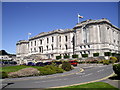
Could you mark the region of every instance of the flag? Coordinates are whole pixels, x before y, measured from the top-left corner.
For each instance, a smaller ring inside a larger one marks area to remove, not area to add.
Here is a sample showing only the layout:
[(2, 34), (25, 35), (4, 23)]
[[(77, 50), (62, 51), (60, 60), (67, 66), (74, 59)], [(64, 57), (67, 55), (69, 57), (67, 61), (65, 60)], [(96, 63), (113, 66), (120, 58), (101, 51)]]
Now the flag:
[(28, 35), (31, 35), (31, 33), (28, 33)]
[(78, 14), (79, 19), (80, 18), (83, 18), (83, 16), (81, 16)]

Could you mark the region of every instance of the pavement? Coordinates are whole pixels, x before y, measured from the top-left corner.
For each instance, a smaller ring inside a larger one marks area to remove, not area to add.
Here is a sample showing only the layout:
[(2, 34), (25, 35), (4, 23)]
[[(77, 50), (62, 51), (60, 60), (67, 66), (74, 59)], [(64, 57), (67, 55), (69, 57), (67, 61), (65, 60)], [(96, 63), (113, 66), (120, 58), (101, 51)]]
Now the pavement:
[(116, 80), (106, 79), (101, 81), (109, 84), (115, 87), (120, 89), (120, 80)]

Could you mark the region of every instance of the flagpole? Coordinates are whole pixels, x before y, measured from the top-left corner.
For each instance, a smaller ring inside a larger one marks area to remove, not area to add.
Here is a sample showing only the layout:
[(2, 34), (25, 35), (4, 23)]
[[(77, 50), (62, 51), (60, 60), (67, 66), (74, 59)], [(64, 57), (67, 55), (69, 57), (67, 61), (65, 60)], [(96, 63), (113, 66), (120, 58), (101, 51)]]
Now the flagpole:
[(78, 14), (78, 24), (79, 22), (79, 12)]
[(28, 40), (29, 40), (31, 33), (28, 33)]
[(29, 33), (28, 35), (28, 41), (29, 39)]

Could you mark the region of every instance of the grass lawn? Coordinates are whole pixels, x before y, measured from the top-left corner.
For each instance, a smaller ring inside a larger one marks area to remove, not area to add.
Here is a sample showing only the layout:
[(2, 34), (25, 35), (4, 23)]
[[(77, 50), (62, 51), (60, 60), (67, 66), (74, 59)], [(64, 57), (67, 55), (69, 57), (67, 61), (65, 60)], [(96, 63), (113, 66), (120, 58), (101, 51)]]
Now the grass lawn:
[(91, 83), (80, 85), (72, 86), (61, 88), (49, 89), (52, 90), (61, 90), (59, 89), (67, 90), (71, 89), (72, 90), (77, 90), (75, 89), (84, 90), (119, 90), (119, 89), (114, 87), (107, 83), (101, 82), (93, 82), (95, 83)]
[(3, 71), (9, 73), (10, 72), (14, 72), (19, 70), (25, 68), (31, 67), (39, 69), (39, 68), (43, 68), (44, 67), (36, 66), (28, 66), (20, 65), (22, 66), (19, 65), (17, 66), (12, 66), (4, 67), (0, 67), (0, 71)]

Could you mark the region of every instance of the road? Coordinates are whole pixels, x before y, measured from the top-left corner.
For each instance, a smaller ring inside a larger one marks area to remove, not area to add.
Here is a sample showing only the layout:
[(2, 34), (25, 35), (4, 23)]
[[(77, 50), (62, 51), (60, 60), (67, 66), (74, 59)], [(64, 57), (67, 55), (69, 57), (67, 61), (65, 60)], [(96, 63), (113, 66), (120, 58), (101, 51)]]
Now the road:
[[(34, 79), (34, 76), (32, 79), (28, 79), (22, 78), (18, 80), (11, 79), (10, 81), (4, 80), (3, 81), (3, 86), (7, 84), (8, 82), (12, 83), (11, 82), (15, 84), (12, 84), (6, 87), (7, 88), (46, 88), (55, 87), (68, 85), (77, 84), (88, 82), (89, 82), (101, 79), (110, 75), (113, 73), (112, 66), (113, 65), (99, 65), (95, 66), (89, 65), (85, 65), (87, 66), (83, 66), (81, 67), (85, 70), (82, 72), (74, 72), (74, 69), (73, 71), (74, 73), (70, 75), (58, 76), (60, 77), (56, 76), (60, 74), (54, 75), (53, 76), (55, 77), (49, 78), (47, 77), (50, 75), (46, 76), (40, 76), (45, 78), (42, 78), (38, 77)], [(81, 66), (80, 64), (75, 70), (78, 70)]]

